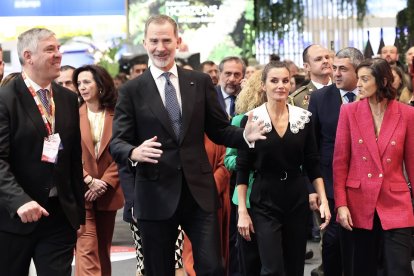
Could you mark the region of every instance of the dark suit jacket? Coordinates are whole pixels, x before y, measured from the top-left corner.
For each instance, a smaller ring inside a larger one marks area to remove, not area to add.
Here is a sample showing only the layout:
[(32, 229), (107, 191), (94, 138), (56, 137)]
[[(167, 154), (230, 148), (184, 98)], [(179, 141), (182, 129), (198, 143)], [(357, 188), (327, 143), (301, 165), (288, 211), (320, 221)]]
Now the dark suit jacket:
[(340, 109), (342, 102), (340, 91), (335, 84), (327, 86), (313, 92), (310, 101), (308, 109), (312, 114), (312, 118), (314, 123), (316, 136), (319, 148), (321, 169), (325, 186), (326, 193), (328, 198), (333, 199), (333, 175), (332, 164), (336, 132)]
[(216, 88), (217, 98), (221, 107), (226, 114), (227, 114), (225, 101), (221, 90), (221, 86), (219, 85), (218, 85), (214, 88)]
[(124, 163), (120, 164), (117, 164), (119, 177), (120, 182), (125, 201), (124, 203), (123, 216), (123, 220), (126, 222), (132, 223), (134, 222), (132, 216), (132, 208), (134, 203), (135, 191), (134, 185), (135, 185), (134, 173), (129, 169), (128, 165)]
[(145, 71), (143, 75), (127, 83), (121, 88), (115, 112), (111, 150), (112, 155), (118, 163), (129, 163), (128, 158), (132, 150), (146, 140), (156, 136), (161, 144), (163, 153), (157, 164), (139, 163), (136, 168), (135, 179), (135, 195), (134, 210), (138, 219), (167, 219), (171, 217), (177, 208), (180, 197), (184, 177), (191, 193), (201, 208), (209, 212), (215, 211), (219, 207), (217, 192), (212, 171), (204, 146), (204, 131), (214, 143), (238, 148), (247, 146), (243, 138), (242, 130), (229, 125), (226, 115), (220, 107), (211, 79), (208, 75), (178, 68), (178, 74), (182, 103), (182, 118), (181, 135), (178, 140), (175, 135), (169, 118), (150, 70)]
[(37, 201), (41, 206), (45, 206), (49, 197), (49, 191), (53, 184), (57, 186), (58, 195), (62, 208), (73, 228), (78, 229), (80, 224), (84, 224), (85, 218), (84, 200), (79, 121), (78, 104), (76, 94), (52, 82), (53, 96), (56, 108), (55, 119), (55, 133), (59, 133), (64, 148), (59, 150), (57, 164), (42, 162), (41, 157), (44, 139), (48, 134), (36, 104), (21, 76), (20, 76), (5, 87), (0, 88), (0, 230), (20, 234), (27, 234), (34, 230), (38, 223), (22, 223), (16, 212), (19, 207), (32, 200)]

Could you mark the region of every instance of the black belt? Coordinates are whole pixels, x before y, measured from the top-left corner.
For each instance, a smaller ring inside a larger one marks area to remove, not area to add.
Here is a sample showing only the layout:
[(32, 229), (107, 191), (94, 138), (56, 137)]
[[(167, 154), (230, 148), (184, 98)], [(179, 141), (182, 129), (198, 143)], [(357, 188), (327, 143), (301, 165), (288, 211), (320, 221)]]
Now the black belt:
[(265, 175), (273, 177), (281, 181), (285, 181), (288, 179), (295, 178), (302, 175), (302, 173), (300, 169), (284, 169), (280, 170), (276, 169), (274, 170), (257, 170), (257, 173), (261, 175)]

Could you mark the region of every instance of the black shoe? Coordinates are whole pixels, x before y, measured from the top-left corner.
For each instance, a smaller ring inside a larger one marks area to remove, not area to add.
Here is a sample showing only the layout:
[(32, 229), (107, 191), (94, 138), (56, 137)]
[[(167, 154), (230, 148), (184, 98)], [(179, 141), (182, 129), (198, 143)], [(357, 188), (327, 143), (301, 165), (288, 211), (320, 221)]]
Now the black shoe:
[(313, 242), (317, 243), (321, 241), (321, 237), (319, 236), (313, 236), (312, 238), (312, 242)]
[(307, 260), (313, 258), (314, 255), (313, 250), (309, 249), (311, 250), (306, 251), (305, 256), (305, 260)]

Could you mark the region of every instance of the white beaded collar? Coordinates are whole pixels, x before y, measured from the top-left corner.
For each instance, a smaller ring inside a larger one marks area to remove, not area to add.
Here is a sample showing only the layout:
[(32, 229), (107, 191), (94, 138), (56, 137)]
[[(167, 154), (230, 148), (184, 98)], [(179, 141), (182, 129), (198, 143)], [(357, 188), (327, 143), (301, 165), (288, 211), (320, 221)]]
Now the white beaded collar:
[[(295, 134), (299, 132), (300, 129), (304, 129), (306, 123), (310, 121), (309, 117), (313, 114), (306, 110), (299, 107), (288, 104), (287, 105), (289, 112), (289, 118), (290, 128), (291, 132)], [(260, 120), (264, 122), (264, 129), (268, 134), (272, 129), (272, 125), (271, 120), (266, 107), (266, 103), (265, 103), (249, 112), (253, 112), (253, 121)]]

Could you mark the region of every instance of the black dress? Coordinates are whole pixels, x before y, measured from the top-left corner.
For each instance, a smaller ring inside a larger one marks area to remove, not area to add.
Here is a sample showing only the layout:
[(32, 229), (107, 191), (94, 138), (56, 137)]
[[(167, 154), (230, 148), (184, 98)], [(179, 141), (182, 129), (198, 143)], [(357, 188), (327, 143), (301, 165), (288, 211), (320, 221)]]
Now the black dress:
[[(319, 155), (311, 119), (303, 124), (303, 128), (296, 133), (292, 132), (292, 123), (290, 119), (284, 136), (280, 137), (273, 126), (266, 139), (257, 141), (254, 149), (238, 151), (237, 168), (237, 183), (248, 184), (248, 176), (250, 169), (256, 172), (255, 180), (253, 184), (250, 199), (253, 224), (256, 233), (262, 265), (261, 275), (285, 275), (290, 276), (303, 275), (307, 232), (306, 227), (309, 216), (308, 189), (302, 171), (304, 171), (311, 182), (316, 178), (321, 177), (319, 166)], [(289, 106), (289, 117), (293, 111), (298, 111), (297, 107)], [(242, 126), (246, 125), (247, 117), (242, 120)]]

